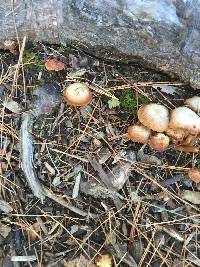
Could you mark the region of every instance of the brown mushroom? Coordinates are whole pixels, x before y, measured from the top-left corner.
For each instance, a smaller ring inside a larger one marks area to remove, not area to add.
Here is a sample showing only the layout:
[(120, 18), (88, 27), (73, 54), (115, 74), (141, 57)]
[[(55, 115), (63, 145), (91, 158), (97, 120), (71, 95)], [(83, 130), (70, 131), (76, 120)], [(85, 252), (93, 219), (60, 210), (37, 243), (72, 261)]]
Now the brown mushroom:
[(45, 66), (47, 70), (52, 71), (60, 71), (64, 69), (65, 65), (63, 62), (59, 61), (56, 59), (49, 59), (45, 62)]
[(167, 135), (173, 139), (177, 141), (181, 141), (187, 136), (187, 132), (183, 130), (179, 129), (174, 129), (168, 128), (166, 132)]
[(97, 256), (97, 258), (95, 260), (97, 266), (100, 267), (112, 267), (113, 265), (113, 259), (111, 254), (107, 253), (105, 254), (101, 254), (103, 255)]
[(199, 148), (195, 146), (183, 145), (179, 145), (175, 147), (175, 150), (182, 152), (194, 153), (198, 153), (199, 152)]
[(16, 55), (17, 53), (17, 45), (16, 41), (12, 40), (5, 40), (4, 43), (4, 48), (8, 50), (13, 54)]
[(181, 145), (192, 146), (196, 143), (197, 139), (195, 135), (193, 135), (189, 134), (184, 140), (185, 141), (181, 142)]
[(140, 107), (138, 111), (138, 118), (141, 123), (148, 128), (154, 131), (161, 132), (163, 132), (167, 130), (168, 129), (169, 117), (169, 113), (168, 109), (164, 106), (159, 104), (151, 103), (152, 104), (145, 105)]
[(151, 148), (161, 152), (167, 149), (168, 145), (169, 147), (170, 140), (168, 136), (162, 133), (159, 133), (154, 136), (151, 136), (149, 140), (149, 144)]
[(185, 100), (185, 105), (186, 105), (190, 108), (196, 112), (198, 112), (199, 114), (200, 110), (200, 98), (199, 96), (195, 96), (191, 98)]
[(91, 91), (87, 85), (83, 83), (73, 83), (66, 87), (66, 88), (64, 91), (64, 100), (69, 104), (75, 106), (79, 106), (86, 105), (90, 103), (92, 99), (92, 95)]
[(200, 169), (198, 168), (191, 168), (188, 172), (188, 177), (189, 175), (190, 179), (196, 183), (200, 183)]
[(143, 144), (147, 143), (151, 134), (151, 130), (142, 125), (133, 125), (129, 127), (127, 133), (128, 138), (134, 142), (143, 143)]
[(195, 112), (190, 109), (186, 107), (177, 107), (179, 108), (175, 108), (171, 113), (171, 116), (169, 124), (169, 127), (175, 129), (181, 129), (187, 131), (192, 134), (198, 134), (200, 131), (200, 118)]

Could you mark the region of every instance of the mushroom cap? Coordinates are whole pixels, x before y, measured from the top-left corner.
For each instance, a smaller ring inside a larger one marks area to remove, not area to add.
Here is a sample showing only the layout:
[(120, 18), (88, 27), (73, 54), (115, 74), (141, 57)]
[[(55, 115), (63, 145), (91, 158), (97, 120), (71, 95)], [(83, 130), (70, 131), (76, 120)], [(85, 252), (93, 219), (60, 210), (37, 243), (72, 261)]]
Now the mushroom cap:
[(169, 145), (170, 141), (169, 137), (166, 135), (162, 133), (158, 133), (154, 136), (151, 136), (149, 140), (149, 144), (152, 149), (162, 152), (162, 151), (166, 150)]
[(188, 153), (186, 152), (191, 153), (198, 153), (199, 152), (199, 148), (197, 146), (183, 145), (179, 145), (175, 147), (175, 150), (182, 152), (185, 152)]
[(4, 46), (6, 49), (10, 49), (11, 48), (16, 47), (16, 42), (13, 40), (5, 40), (4, 42)]
[(188, 133), (184, 130), (180, 129), (174, 129), (168, 128), (166, 132), (165, 131), (166, 135), (167, 135), (172, 138), (176, 140), (182, 141), (180, 140), (182, 140), (186, 137)]
[(104, 254), (100, 256), (98, 256), (98, 258), (94, 261), (96, 261), (96, 265), (99, 267), (112, 267), (113, 263), (113, 259), (111, 255), (107, 253), (108, 254)]
[(189, 175), (190, 179), (196, 183), (200, 183), (200, 169), (198, 168), (191, 168), (188, 172), (188, 177)]
[(79, 106), (86, 105), (90, 103), (92, 99), (92, 94), (89, 88), (86, 84), (82, 83), (73, 83), (66, 87), (65, 91), (64, 92), (64, 100), (69, 104), (75, 106)]
[(195, 112), (190, 109), (186, 107), (179, 107), (172, 110), (171, 115), (170, 121), (169, 123), (169, 127), (175, 129), (181, 129), (187, 131), (192, 134), (198, 134), (200, 131), (200, 118)]
[(195, 111), (198, 112), (200, 111), (200, 97), (198, 96), (194, 96), (194, 97), (187, 99), (186, 99), (184, 103), (190, 108)]
[(45, 62), (45, 66), (47, 70), (52, 71), (59, 71), (64, 69), (65, 65), (63, 62), (59, 61), (56, 59), (49, 59)]
[(127, 133), (128, 138), (135, 142), (142, 143), (144, 144), (147, 143), (151, 134), (151, 130), (142, 125), (133, 125), (129, 127)]
[(168, 129), (169, 119), (169, 113), (168, 109), (164, 106), (159, 104), (151, 103), (152, 104), (145, 105), (140, 107), (138, 111), (138, 118), (141, 123), (145, 126), (154, 131), (161, 132), (163, 132), (167, 130)]

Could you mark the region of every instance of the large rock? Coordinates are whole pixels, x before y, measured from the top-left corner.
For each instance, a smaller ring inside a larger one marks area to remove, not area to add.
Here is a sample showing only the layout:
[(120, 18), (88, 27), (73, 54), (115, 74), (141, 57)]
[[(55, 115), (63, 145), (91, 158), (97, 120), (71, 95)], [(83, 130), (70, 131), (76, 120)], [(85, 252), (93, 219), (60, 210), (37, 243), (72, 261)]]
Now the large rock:
[[(20, 38), (26, 35), (29, 39), (62, 44), (76, 43), (89, 52), (105, 59), (112, 59), (133, 62), (138, 62), (148, 67), (159, 69), (173, 76), (177, 76), (182, 80), (189, 83), (196, 88), (200, 88), (200, 0), (33, 0), (18, 0), (14, 1), (0, 0), (0, 41), (6, 39), (12, 39), (16, 37), (16, 29)], [(10, 5), (14, 2), (13, 6)]]

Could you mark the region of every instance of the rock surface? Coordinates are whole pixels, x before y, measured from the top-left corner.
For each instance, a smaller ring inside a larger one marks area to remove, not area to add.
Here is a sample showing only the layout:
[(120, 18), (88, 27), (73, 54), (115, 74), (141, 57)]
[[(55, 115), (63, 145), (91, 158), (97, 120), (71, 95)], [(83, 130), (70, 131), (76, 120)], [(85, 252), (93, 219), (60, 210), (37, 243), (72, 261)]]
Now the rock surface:
[(70, 44), (75, 43), (90, 53), (105, 59), (111, 59), (132, 62), (138, 62), (148, 67), (164, 71), (172, 76), (178, 77), (182, 80), (189, 83), (195, 88), (200, 88), (200, 0), (33, 0), (19, 0), (13, 1), (13, 6), (11, 6), (12, 1), (0, 0), (0, 16), (1, 20), (0, 35), (0, 41), (16, 38), (16, 28), (19, 37), (27, 36), (28, 40), (35, 40), (53, 43)]

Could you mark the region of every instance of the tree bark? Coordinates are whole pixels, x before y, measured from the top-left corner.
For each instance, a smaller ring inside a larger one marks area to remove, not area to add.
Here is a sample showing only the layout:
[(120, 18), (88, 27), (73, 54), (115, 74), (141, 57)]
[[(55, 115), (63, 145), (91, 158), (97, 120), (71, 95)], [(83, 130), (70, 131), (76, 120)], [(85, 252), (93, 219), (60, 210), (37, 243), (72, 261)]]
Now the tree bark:
[(182, 80), (189, 83), (196, 88), (200, 88), (200, 0), (93, 0), (0, 0), (0, 41), (2, 45), (4, 40), (27, 37), (31, 41), (39, 41), (57, 44), (77, 44), (90, 53), (105, 59), (110, 59), (133, 62), (137, 62), (151, 68), (155, 68), (163, 71), (173, 76), (177, 76)]

